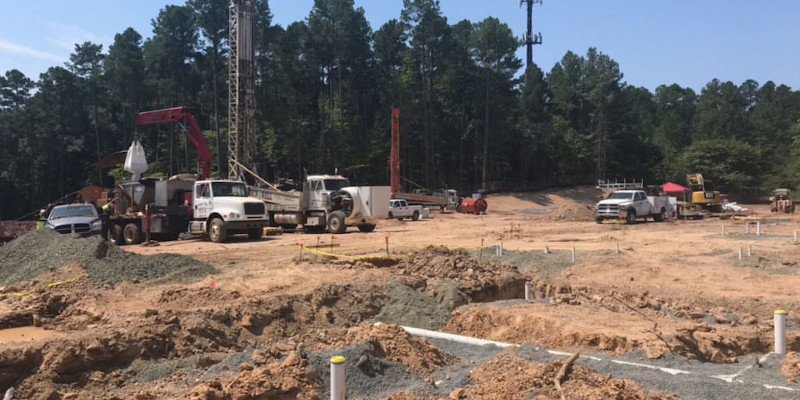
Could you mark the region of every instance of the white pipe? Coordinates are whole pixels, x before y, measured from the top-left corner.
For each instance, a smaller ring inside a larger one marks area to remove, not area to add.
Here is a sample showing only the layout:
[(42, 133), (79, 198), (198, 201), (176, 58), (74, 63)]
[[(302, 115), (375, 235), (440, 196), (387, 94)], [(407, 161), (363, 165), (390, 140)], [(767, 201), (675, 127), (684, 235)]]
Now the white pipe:
[(796, 229), (794, 232), (794, 242), (797, 243), (798, 241), (798, 232)]
[(738, 250), (738, 259), (741, 260), (743, 259), (743, 249), (740, 247)]
[(571, 260), (573, 264), (575, 263), (576, 259), (576, 251), (575, 247), (572, 247)]
[(545, 246), (544, 249), (544, 254), (550, 254), (550, 250), (548, 246)]
[(761, 221), (757, 221), (757, 236), (760, 236), (761, 235), (760, 222)]
[(342, 356), (335, 356), (330, 359), (331, 371), (331, 400), (345, 400), (346, 391), (345, 380), (345, 358)]
[(503, 244), (502, 240), (501, 240), (497, 249), (497, 255), (502, 256), (503, 254)]
[(526, 301), (530, 301), (530, 297), (531, 283), (525, 283), (525, 299)]
[(721, 227), (721, 232), (722, 236), (725, 236), (725, 228), (724, 223)]
[(749, 221), (746, 221), (745, 229), (745, 233), (746, 235), (749, 234)]
[(616, 254), (620, 254), (619, 244), (617, 243), (615, 247), (615, 250)]
[(752, 256), (752, 245), (750, 244), (748, 245), (747, 256), (750, 257)]
[[(519, 347), (519, 344), (514, 344), (494, 341), (465, 336), (454, 334), (417, 328), (401, 326), (408, 333), (413, 336), (441, 339), (447, 340), (459, 343), (482, 346), (487, 345), (494, 345), (502, 348), (509, 347)], [(378, 322), (373, 325), (378, 326), (383, 323)]]
[(785, 356), (786, 352), (786, 322), (787, 312), (783, 310), (774, 310), (774, 352), (781, 356)]

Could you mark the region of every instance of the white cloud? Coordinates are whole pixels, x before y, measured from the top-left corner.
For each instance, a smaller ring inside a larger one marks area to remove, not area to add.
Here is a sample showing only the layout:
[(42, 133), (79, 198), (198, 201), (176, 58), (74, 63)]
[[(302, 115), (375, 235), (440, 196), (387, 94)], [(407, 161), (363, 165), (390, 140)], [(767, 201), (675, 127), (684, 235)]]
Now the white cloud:
[(24, 55), (35, 58), (57, 61), (63, 61), (63, 57), (48, 52), (42, 51), (29, 47), (8, 41), (0, 39), (0, 52), (4, 52)]
[(87, 41), (95, 43), (103, 43), (103, 40), (93, 33), (84, 29), (78, 27), (65, 25), (60, 23), (48, 22), (49, 34), (46, 40), (64, 51), (68, 54), (72, 53), (75, 49), (75, 44), (81, 44)]

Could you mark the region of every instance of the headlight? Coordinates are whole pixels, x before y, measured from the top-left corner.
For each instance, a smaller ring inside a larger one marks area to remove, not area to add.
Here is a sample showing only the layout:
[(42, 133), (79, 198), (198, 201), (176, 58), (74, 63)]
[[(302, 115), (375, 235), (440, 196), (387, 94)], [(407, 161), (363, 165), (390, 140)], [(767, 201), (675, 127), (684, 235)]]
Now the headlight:
[(102, 221), (100, 220), (98, 220), (91, 223), (91, 229), (94, 230), (98, 230), (102, 229)]
[(241, 217), (242, 216), (238, 213), (236, 212), (232, 212), (229, 214), (229, 218), (237, 219)]

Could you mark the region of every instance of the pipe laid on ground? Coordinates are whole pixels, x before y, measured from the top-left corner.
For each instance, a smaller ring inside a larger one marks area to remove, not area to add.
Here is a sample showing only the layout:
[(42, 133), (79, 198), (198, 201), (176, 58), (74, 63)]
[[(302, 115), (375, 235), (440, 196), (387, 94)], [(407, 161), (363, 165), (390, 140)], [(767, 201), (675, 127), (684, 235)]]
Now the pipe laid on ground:
[[(482, 346), (487, 345), (494, 345), (502, 348), (509, 347), (519, 347), (519, 344), (514, 344), (488, 340), (448, 333), (423, 329), (404, 326), (400, 326), (412, 336), (441, 339), (447, 340), (459, 343)], [(378, 326), (382, 324), (381, 322), (377, 322), (373, 325)]]
[(774, 352), (779, 355), (783, 357), (786, 353), (786, 322), (787, 312), (779, 309), (774, 311)]

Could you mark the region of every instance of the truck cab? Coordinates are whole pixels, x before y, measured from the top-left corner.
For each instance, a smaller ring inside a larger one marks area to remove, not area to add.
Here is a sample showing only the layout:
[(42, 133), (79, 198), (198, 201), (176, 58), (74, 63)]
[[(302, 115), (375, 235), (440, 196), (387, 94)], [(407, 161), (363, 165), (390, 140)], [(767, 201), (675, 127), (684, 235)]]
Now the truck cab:
[(237, 181), (215, 180), (204, 180), (194, 182), (192, 201), (192, 222), (190, 226), (190, 233), (206, 233), (213, 242), (223, 242), (230, 234), (247, 234), (250, 239), (260, 238), (268, 221), (264, 202), (259, 199), (250, 197), (245, 183)]

